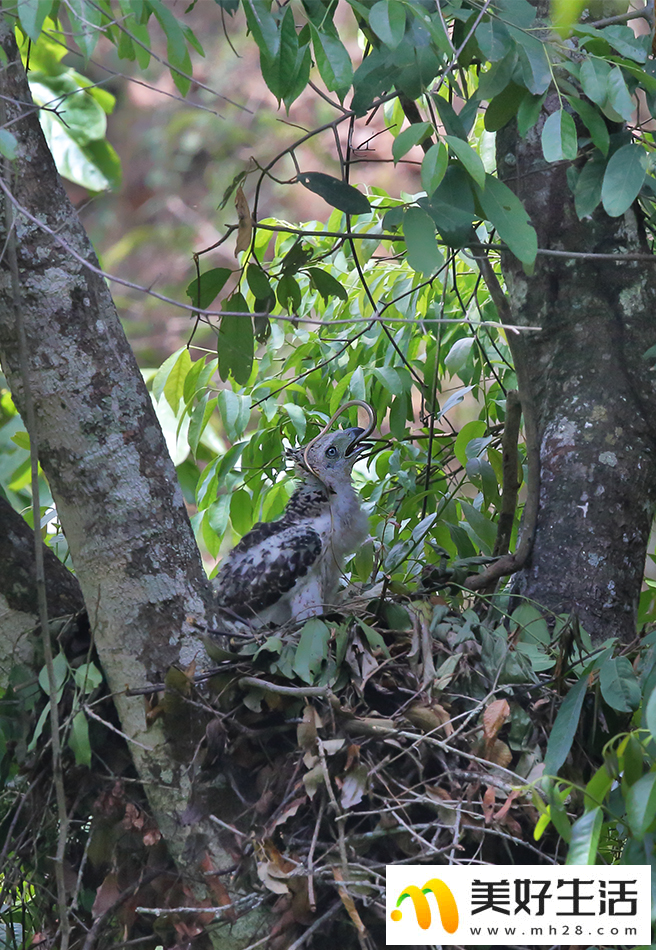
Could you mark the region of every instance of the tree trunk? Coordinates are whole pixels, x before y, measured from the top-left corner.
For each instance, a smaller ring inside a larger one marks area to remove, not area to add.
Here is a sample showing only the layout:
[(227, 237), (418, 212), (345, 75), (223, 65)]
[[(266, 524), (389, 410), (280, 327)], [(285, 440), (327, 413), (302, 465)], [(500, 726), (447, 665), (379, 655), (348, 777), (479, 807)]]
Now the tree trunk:
[(556, 612), (574, 612), (595, 642), (614, 636), (625, 642), (635, 636), (636, 614), (656, 493), (656, 394), (651, 367), (642, 355), (655, 341), (653, 317), (656, 306), (656, 271), (650, 262), (596, 260), (592, 254), (649, 253), (637, 205), (620, 218), (610, 218), (601, 207), (583, 221), (578, 220), (566, 176), (566, 163), (546, 164), (542, 154), (540, 133), (548, 114), (560, 107), (555, 95), (548, 97), (539, 122), (523, 141), (513, 123), (497, 134), (498, 174), (522, 200), (537, 231), (539, 248), (591, 254), (585, 260), (538, 255), (534, 273), (527, 276), (518, 260), (505, 255), (502, 265), (514, 318), (519, 325), (541, 325), (541, 332), (523, 332), (519, 340), (510, 339), (525, 404), (533, 407), (540, 451), (540, 484), (539, 507), (532, 553), (515, 586), (521, 594)]
[[(9, 62), (1, 70), (0, 87), (10, 128), (19, 143), (8, 186), (15, 204), (1, 193), (0, 241), (5, 251), (0, 272), (0, 359), (18, 409), (25, 421), (28, 398), (23, 371), (26, 367), (38, 430), (30, 433), (55, 500), (89, 616), (97, 651), (139, 774), (160, 829), (174, 858), (201, 898), (204, 893), (203, 874), (234, 862), (219, 842), (214, 825), (203, 819), (191, 825), (180, 819), (190, 800), (192, 778), (189, 763), (206, 724), (192, 707), (171, 724), (165, 716), (148, 726), (143, 695), (128, 697), (125, 689), (160, 684), (170, 666), (209, 665), (196, 627), (212, 626), (210, 586), (206, 579), (173, 466), (146, 387), (120, 323), (108, 289), (87, 236), (64, 191), (40, 127), (11, 28), (0, 19), (0, 41)], [(241, 922), (220, 937), (224, 948), (244, 946), (257, 923), (253, 914), (244, 928)], [(26, 334), (26, 352), (21, 355), (20, 321)], [(12, 278), (11, 250), (16, 254), (18, 277)]]

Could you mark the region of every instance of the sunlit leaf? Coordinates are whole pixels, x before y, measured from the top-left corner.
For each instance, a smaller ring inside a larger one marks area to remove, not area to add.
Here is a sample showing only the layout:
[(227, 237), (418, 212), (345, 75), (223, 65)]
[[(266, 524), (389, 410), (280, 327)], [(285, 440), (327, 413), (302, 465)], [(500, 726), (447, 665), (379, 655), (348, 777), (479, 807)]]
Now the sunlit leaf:
[(572, 116), (562, 108), (550, 115), (543, 126), (541, 138), (543, 154), (546, 162), (553, 162), (565, 160), (572, 161), (576, 158), (578, 149), (576, 128)]

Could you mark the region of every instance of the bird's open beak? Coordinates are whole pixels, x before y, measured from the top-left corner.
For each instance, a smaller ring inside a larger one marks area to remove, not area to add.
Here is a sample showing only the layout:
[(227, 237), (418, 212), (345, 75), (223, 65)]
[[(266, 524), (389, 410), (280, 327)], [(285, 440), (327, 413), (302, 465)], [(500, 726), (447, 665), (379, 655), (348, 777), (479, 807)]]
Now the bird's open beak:
[(360, 441), (365, 431), (363, 428), (358, 427), (354, 427), (346, 431), (352, 436), (352, 440), (347, 448), (345, 452), (345, 457), (352, 457), (359, 454), (367, 449), (371, 448), (371, 443)]

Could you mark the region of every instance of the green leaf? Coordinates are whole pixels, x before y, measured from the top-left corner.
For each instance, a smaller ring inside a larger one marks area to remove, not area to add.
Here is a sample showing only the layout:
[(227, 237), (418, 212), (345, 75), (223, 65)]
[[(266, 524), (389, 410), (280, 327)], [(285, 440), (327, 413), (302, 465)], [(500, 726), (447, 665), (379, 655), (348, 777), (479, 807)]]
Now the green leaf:
[(433, 273), (445, 262), (436, 242), (435, 225), (430, 216), (420, 208), (410, 207), (405, 212), (403, 220), (403, 229), (406, 242), (408, 264), (415, 270), (426, 275)]
[(553, 28), (558, 32), (562, 39), (566, 39), (570, 35), (572, 26), (577, 22), (586, 4), (586, 0), (552, 0), (552, 4), (551, 11)]
[(440, 95), (433, 95), (432, 97), (440, 118), (447, 134), (467, 140), (467, 133), (459, 116), (455, 111), (447, 99)]
[(371, 9), (369, 13), (369, 25), (383, 43), (391, 49), (395, 49), (404, 37), (406, 21), (404, 4), (396, 0), (378, 0)]
[(576, 157), (578, 150), (576, 127), (572, 116), (562, 108), (550, 115), (543, 126), (541, 138), (543, 154), (546, 162), (555, 162), (564, 160), (573, 161)]
[(68, 744), (75, 756), (75, 761), (77, 765), (83, 765), (90, 769), (91, 763), (91, 749), (89, 735), (88, 721), (84, 712), (81, 709), (73, 718), (71, 725), (71, 730), (68, 739)]
[(487, 131), (495, 132), (503, 128), (518, 111), (521, 104), (526, 97), (531, 98), (524, 87), (511, 82), (489, 102), (484, 117), (484, 126)]
[(542, 106), (546, 98), (546, 93), (541, 94), (543, 95), (538, 96), (526, 94), (522, 100), (517, 111), (517, 124), (519, 135), (523, 138), (527, 135), (528, 131), (535, 125), (539, 117)]
[(249, 288), (257, 300), (262, 300), (267, 298), (272, 295), (273, 291), (268, 276), (261, 266), (255, 263), (250, 263), (247, 268), (246, 276)]
[(353, 72), (351, 60), (347, 51), (336, 32), (332, 33), (318, 30), (314, 24), (310, 22), (315, 59), (322, 79), (329, 91), (335, 91), (342, 100), (353, 82)]
[(243, 5), (248, 27), (254, 38), (261, 53), (271, 59), (275, 59), (279, 50), (280, 36), (277, 24), (269, 9), (269, 5), (263, 0), (244, 0)]
[(322, 666), (328, 655), (330, 638), (331, 634), (330, 629), (324, 622), (317, 618), (312, 618), (306, 622), (301, 631), (300, 637), (293, 664), (293, 670), (304, 683), (313, 684), (321, 672)]
[(496, 17), (480, 23), (476, 29), (475, 34), (476, 40), (486, 60), (493, 62), (501, 60), (510, 52), (514, 45), (506, 27)]
[(305, 412), (301, 406), (288, 402), (283, 405), (293, 425), (299, 440), (302, 443), (305, 438), (307, 426), (307, 422)]
[(600, 34), (622, 57), (626, 57), (642, 64), (646, 62), (650, 48), (650, 44), (647, 36), (637, 36), (631, 28), (625, 25), (615, 24), (606, 27), (600, 30)]
[(603, 823), (603, 811), (599, 807), (586, 812), (572, 825), (570, 844), (566, 861), (566, 865), (592, 865), (596, 864), (598, 846)]
[(638, 840), (642, 839), (656, 817), (656, 772), (652, 771), (641, 778), (630, 787), (626, 796), (626, 814), (631, 831)]
[(578, 177), (574, 194), (575, 200), (576, 215), (581, 219), (591, 214), (601, 201), (603, 180), (606, 168), (606, 162), (598, 152), (588, 160)]
[(457, 137), (446, 135), (445, 140), (450, 151), (458, 158), (469, 174), (480, 187), (484, 189), (486, 174), (483, 164), (479, 156), (471, 147), (468, 143)]
[(555, 776), (567, 758), (578, 726), (581, 710), (587, 687), (587, 676), (585, 673), (578, 682), (570, 689), (562, 703), (555, 720), (548, 740), (544, 763), (544, 770), (546, 775)]
[[(454, 446), (454, 453), (461, 465), (466, 466), (467, 458), (466, 448), (470, 441), (483, 435), (486, 429), (486, 423), (482, 420), (472, 420), (463, 426), (458, 434)], [(469, 342), (472, 338), (463, 338), (463, 340), (459, 341), (454, 346), (449, 354), (449, 358), (455, 348), (460, 343)], [(469, 354), (470, 346), (465, 356), (465, 360)], [(456, 367), (461, 368), (462, 362)], [(456, 368), (453, 372), (457, 372)]]
[(269, 89), (279, 101), (286, 97), (295, 84), (299, 46), (292, 8), (288, 6), (280, 24), (280, 40), (277, 55), (272, 58), (262, 52), (260, 58), (260, 64), (263, 77)]
[(17, 139), (16, 139), (15, 135), (6, 129), (0, 129), (0, 154), (11, 160), (16, 158)]
[[(297, 57), (293, 72), (294, 76), (293, 82), (289, 84), (288, 90), (283, 99), (285, 106), (288, 112), (293, 103), (301, 94), (307, 86), (310, 76), (310, 72), (312, 60), (309, 41), (302, 44), (301, 40), (305, 33), (305, 27), (299, 35), (299, 48), (297, 52)], [(307, 34), (309, 37), (310, 32), (308, 27)]]
[(584, 92), (587, 97), (598, 105), (602, 105), (606, 101), (608, 86), (608, 80), (610, 73), (610, 68), (605, 60), (590, 57), (581, 64), (580, 73), (580, 81)]
[(380, 650), (385, 657), (390, 657), (390, 652), (383, 638), (379, 632), (359, 618), (357, 618), (358, 624), (367, 640), (368, 644), (372, 650)]
[(24, 31), (35, 44), (41, 32), (45, 19), (49, 16), (52, 9), (54, 0), (22, 0), (17, 6), (17, 11), (21, 26)]
[(534, 263), (537, 253), (537, 235), (521, 202), (504, 183), (490, 175), (486, 175), (485, 189), (476, 188), (479, 200), (486, 217), (496, 228), (500, 237), (520, 261), (529, 265)]
[(37, 71), (30, 74), (30, 89), (36, 103), (40, 105), (48, 105), (49, 109), (58, 111), (56, 117), (52, 111), (47, 114), (55, 118), (59, 124), (63, 124), (67, 135), (79, 145), (84, 146), (95, 140), (104, 138), (106, 133), (106, 113), (93, 96), (88, 93), (84, 87), (86, 81), (73, 70), (69, 70), (56, 76), (49, 76)]
[(522, 70), (525, 85), (532, 94), (539, 95), (546, 91), (551, 84), (552, 78), (550, 63), (543, 42), (515, 27), (507, 27), (510, 33), (517, 43), (519, 60)]
[(611, 69), (608, 79), (607, 88), (608, 93), (606, 107), (610, 106), (620, 117), (626, 121), (630, 119), (635, 109), (635, 103), (628, 89), (621, 69), (618, 65)]
[(602, 187), (602, 203), (607, 214), (612, 217), (617, 217), (623, 214), (633, 203), (637, 197), (643, 184), (646, 172), (644, 163), (646, 158), (646, 153), (642, 147), (634, 143), (623, 146), (611, 156), (605, 171)]
[(304, 187), (323, 198), (330, 205), (347, 214), (359, 215), (369, 213), (371, 209), (368, 199), (354, 187), (338, 179), (321, 172), (305, 172), (299, 174), (297, 179)]
[(239, 313), (248, 314), (249, 309), (245, 299), (240, 293), (235, 293), (224, 302), (222, 310), (237, 311), (236, 315), (225, 314), (221, 318), (217, 344), (217, 353), (219, 361), (219, 373), (222, 380), (226, 381), (230, 373), (239, 385), (246, 385), (250, 377), (254, 359), (254, 341), (251, 315), (240, 316)]
[(645, 719), (646, 725), (655, 741), (656, 741), (656, 689), (653, 689), (650, 696), (645, 709)]
[(630, 712), (638, 708), (641, 700), (641, 691), (630, 661), (627, 657), (608, 658), (600, 668), (599, 675), (600, 687), (603, 698), (608, 705), (621, 712)]
[(188, 432), (188, 440), (190, 448), (195, 456), (198, 452), (198, 447), (203, 433), (217, 405), (217, 397), (210, 398), (210, 393), (205, 393), (191, 414), (191, 419)]
[[(63, 691), (64, 686), (69, 674), (69, 665), (63, 653), (58, 653), (53, 659), (54, 683), (58, 702), (60, 701)], [(45, 666), (40, 670), (38, 678), (39, 684), (46, 695), (50, 696), (50, 687), (47, 669)]]
[(422, 185), (429, 197), (436, 190), (442, 181), (446, 172), (448, 161), (448, 151), (442, 142), (433, 144), (425, 154), (422, 162), (421, 175)]
[(300, 308), (302, 299), (301, 291), (297, 281), (291, 274), (284, 274), (278, 283), (277, 292), (278, 300), (282, 307), (291, 313), (296, 311)]
[(429, 122), (420, 122), (412, 125), (408, 128), (404, 130), (397, 136), (392, 145), (392, 154), (395, 164), (413, 147), (420, 143), (430, 134), (432, 127)]
[(396, 396), (402, 395), (404, 388), (403, 381), (397, 370), (392, 367), (377, 367), (372, 370), (373, 374), (381, 383), (387, 391)]
[(332, 296), (337, 297), (344, 301), (348, 300), (348, 293), (345, 287), (335, 278), (329, 273), (319, 268), (307, 268), (307, 272), (310, 277), (312, 285), (326, 301)]
[(67, 0), (69, 18), (73, 32), (73, 37), (84, 58), (88, 61), (94, 51), (101, 33), (102, 12), (96, 5), (85, 0)]
[(186, 379), (192, 365), (191, 358), (188, 350), (186, 347), (181, 350), (175, 363), (169, 373), (163, 388), (163, 392), (169, 405), (175, 414), (177, 414), (180, 406), (180, 402), (184, 396), (184, 388)]
[(230, 520), (235, 531), (242, 536), (250, 530), (253, 524), (253, 508), (251, 495), (247, 490), (242, 488), (232, 493), (230, 505)]
[(574, 97), (567, 96), (566, 98), (571, 107), (578, 113), (590, 133), (591, 139), (596, 146), (604, 155), (608, 154), (610, 140), (607, 126), (601, 114), (588, 102)]
[(201, 274), (200, 278), (196, 278), (187, 286), (186, 293), (190, 298), (193, 304), (201, 309), (208, 309), (214, 300), (223, 288), (230, 277), (232, 272), (226, 268), (213, 268)]
[(74, 675), (76, 686), (85, 693), (89, 693), (101, 685), (103, 681), (103, 677), (101, 672), (93, 662), (89, 662), (84, 664), (76, 669)]

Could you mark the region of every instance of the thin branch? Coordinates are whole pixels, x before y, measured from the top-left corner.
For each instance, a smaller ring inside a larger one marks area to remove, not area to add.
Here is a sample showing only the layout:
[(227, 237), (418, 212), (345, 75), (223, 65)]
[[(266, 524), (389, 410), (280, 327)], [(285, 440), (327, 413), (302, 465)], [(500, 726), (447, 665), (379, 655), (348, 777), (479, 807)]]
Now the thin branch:
[[(471, 575), (465, 580), (465, 586), (472, 590), (478, 590), (489, 585), (493, 581), (520, 570), (526, 562), (531, 550), (535, 533), (539, 504), (540, 474), (540, 455), (537, 428), (537, 415), (532, 395), (532, 386), (528, 369), (529, 363), (524, 357), (524, 342), (521, 336), (517, 336), (514, 341), (521, 353), (521, 358), (515, 360), (515, 367), (523, 409), (528, 467), (527, 492), (521, 538), (515, 554), (508, 554), (496, 561), (479, 574)], [(502, 289), (496, 274), (487, 256), (483, 255), (476, 258), (485, 282), (501, 319), (508, 323), (515, 323), (508, 299)]]
[(506, 396), (506, 418), (502, 443), (503, 484), (502, 493), (502, 504), (497, 527), (497, 535), (493, 552), (493, 557), (499, 557), (508, 553), (517, 502), (517, 497), (519, 489), (518, 468), (518, 442), (521, 414), (521, 404), (519, 396), (516, 390), (509, 390)]

